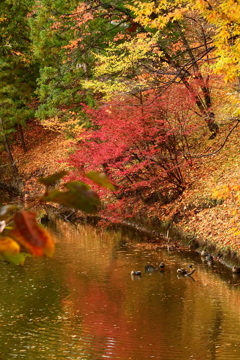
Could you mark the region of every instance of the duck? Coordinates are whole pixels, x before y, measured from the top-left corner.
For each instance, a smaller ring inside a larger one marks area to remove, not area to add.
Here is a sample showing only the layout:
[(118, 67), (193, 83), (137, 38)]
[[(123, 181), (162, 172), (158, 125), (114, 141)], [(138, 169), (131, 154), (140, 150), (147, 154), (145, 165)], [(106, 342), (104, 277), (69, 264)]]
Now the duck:
[(158, 270), (158, 269), (151, 265), (146, 265), (145, 267), (145, 271), (150, 272), (154, 272), (152, 271)]
[(236, 273), (240, 273), (240, 267), (234, 266), (232, 268), (232, 272), (236, 274)]
[(205, 250), (202, 250), (200, 254), (202, 256), (200, 257), (205, 257), (209, 255)]
[(192, 278), (191, 276), (195, 271), (195, 269), (194, 269), (190, 272), (189, 272), (185, 269), (183, 268), (181, 268), (177, 270), (177, 273), (179, 273), (181, 278), (181, 276), (188, 276)]
[(188, 273), (186, 269), (182, 268), (178, 268), (180, 269), (177, 269), (177, 273), (178, 273), (182, 275), (186, 275)]
[(154, 267), (153, 265), (146, 265), (145, 267), (145, 271), (150, 272), (152, 272), (158, 270), (162, 270), (166, 267), (165, 266), (164, 262), (161, 262), (158, 267)]
[(131, 275), (141, 276), (141, 271), (131, 271)]
[(209, 254), (208, 254), (205, 256), (205, 260), (208, 262), (212, 262), (213, 260), (213, 256)]

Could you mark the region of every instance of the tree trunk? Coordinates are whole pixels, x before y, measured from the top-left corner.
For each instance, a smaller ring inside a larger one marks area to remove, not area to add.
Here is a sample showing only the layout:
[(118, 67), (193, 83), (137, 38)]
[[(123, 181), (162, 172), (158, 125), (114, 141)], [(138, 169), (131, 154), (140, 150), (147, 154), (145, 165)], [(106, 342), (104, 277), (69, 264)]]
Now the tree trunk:
[(11, 149), (8, 141), (7, 137), (4, 132), (3, 122), (1, 118), (0, 117), (0, 121), (3, 133), (3, 138), (5, 145), (6, 150), (8, 154), (8, 156), (12, 166), (14, 174), (17, 175), (18, 175), (18, 170), (12, 155)]
[(27, 151), (26, 145), (25, 141), (23, 131), (22, 125), (21, 124), (17, 124), (17, 129), (19, 130), (21, 142), (24, 152), (25, 154)]

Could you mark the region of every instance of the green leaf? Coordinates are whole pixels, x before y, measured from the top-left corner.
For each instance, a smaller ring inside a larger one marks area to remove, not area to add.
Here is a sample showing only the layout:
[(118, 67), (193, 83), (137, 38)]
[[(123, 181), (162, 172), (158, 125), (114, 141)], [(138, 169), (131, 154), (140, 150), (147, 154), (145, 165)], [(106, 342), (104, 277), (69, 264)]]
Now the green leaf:
[(21, 265), (23, 266), (25, 262), (25, 257), (24, 253), (14, 253), (8, 252), (10, 253), (4, 253), (6, 254), (2, 255), (1, 256), (2, 259), (15, 265)]
[(57, 181), (61, 179), (66, 175), (69, 173), (66, 171), (60, 171), (62, 172), (58, 172), (53, 174), (49, 176), (44, 178), (42, 177), (38, 178), (38, 182), (39, 182), (45, 185), (46, 186), (50, 186), (55, 184), (56, 182)]
[(11, 211), (16, 210), (20, 207), (17, 205), (5, 205), (1, 207), (0, 208), (0, 221), (6, 219), (6, 215), (8, 215)]
[(107, 177), (105, 173), (101, 173), (94, 171), (93, 171), (85, 174), (85, 176), (91, 180), (98, 185), (109, 189), (113, 191), (115, 191), (115, 187), (114, 186)]
[(18, 265), (20, 264), (23, 265), (25, 260), (25, 256), (20, 253), (20, 245), (13, 239), (9, 236), (1, 236), (0, 239), (0, 259)]
[(77, 181), (73, 182), (65, 183), (65, 187), (69, 190), (68, 191), (62, 192), (56, 189), (52, 191), (40, 198), (41, 201), (48, 202), (55, 202), (62, 205), (72, 208), (76, 209), (81, 210), (87, 213), (97, 213), (98, 208), (101, 204), (98, 194), (92, 190), (89, 186), (84, 183)]
[(90, 186), (83, 182), (79, 181), (73, 181), (71, 182), (65, 183), (64, 186), (68, 189), (74, 191), (77, 189), (75, 188), (82, 187), (80, 188), (86, 190), (86, 191), (91, 189)]

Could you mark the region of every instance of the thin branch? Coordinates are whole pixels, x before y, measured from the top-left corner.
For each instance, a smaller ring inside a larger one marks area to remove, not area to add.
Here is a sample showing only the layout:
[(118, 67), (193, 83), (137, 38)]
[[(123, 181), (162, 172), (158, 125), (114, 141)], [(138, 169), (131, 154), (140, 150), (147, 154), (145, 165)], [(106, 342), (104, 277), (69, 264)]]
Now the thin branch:
[(224, 147), (227, 141), (231, 134), (238, 125), (240, 123), (240, 119), (235, 119), (236, 123), (231, 130), (230, 130), (223, 143), (217, 150), (213, 152), (208, 154), (197, 155), (191, 154), (187, 154), (189, 155), (193, 158), (201, 158), (215, 155), (216, 154)]

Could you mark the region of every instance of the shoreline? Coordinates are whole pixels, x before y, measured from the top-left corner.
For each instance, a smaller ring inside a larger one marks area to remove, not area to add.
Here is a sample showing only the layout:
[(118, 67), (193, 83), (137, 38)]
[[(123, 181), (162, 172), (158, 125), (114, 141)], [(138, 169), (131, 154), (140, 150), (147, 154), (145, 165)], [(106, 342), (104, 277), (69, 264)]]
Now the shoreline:
[[(153, 230), (158, 232), (166, 236), (168, 230), (180, 237), (192, 246), (207, 247), (212, 251), (221, 253), (236, 261), (240, 261), (240, 234), (235, 235), (231, 230), (235, 220), (237, 227), (240, 220), (239, 205), (234, 201), (234, 197), (218, 201), (213, 197), (213, 191), (217, 188), (240, 180), (240, 149), (237, 145), (240, 135), (240, 129), (237, 128), (231, 139), (219, 153), (212, 157), (202, 159), (195, 164), (188, 176), (189, 183), (182, 195), (167, 205), (156, 203), (149, 205), (137, 203), (139, 211), (134, 227), (139, 226), (146, 228), (151, 232)], [(70, 151), (70, 145), (63, 135), (46, 129), (40, 124), (32, 120), (28, 125), (25, 135), (28, 150), (25, 154), (19, 144), (11, 147), (19, 172), (21, 197), (18, 201), (30, 202), (44, 192), (44, 187), (37, 181), (38, 177), (43, 177), (62, 170), (68, 170), (64, 161)], [(5, 175), (1, 177), (0, 182), (9, 185), (16, 179), (10, 178), (9, 168)], [(6, 153), (2, 153), (2, 164), (7, 163)], [(224, 132), (217, 140), (219, 144), (224, 138)], [(232, 214), (237, 211), (237, 215)]]

